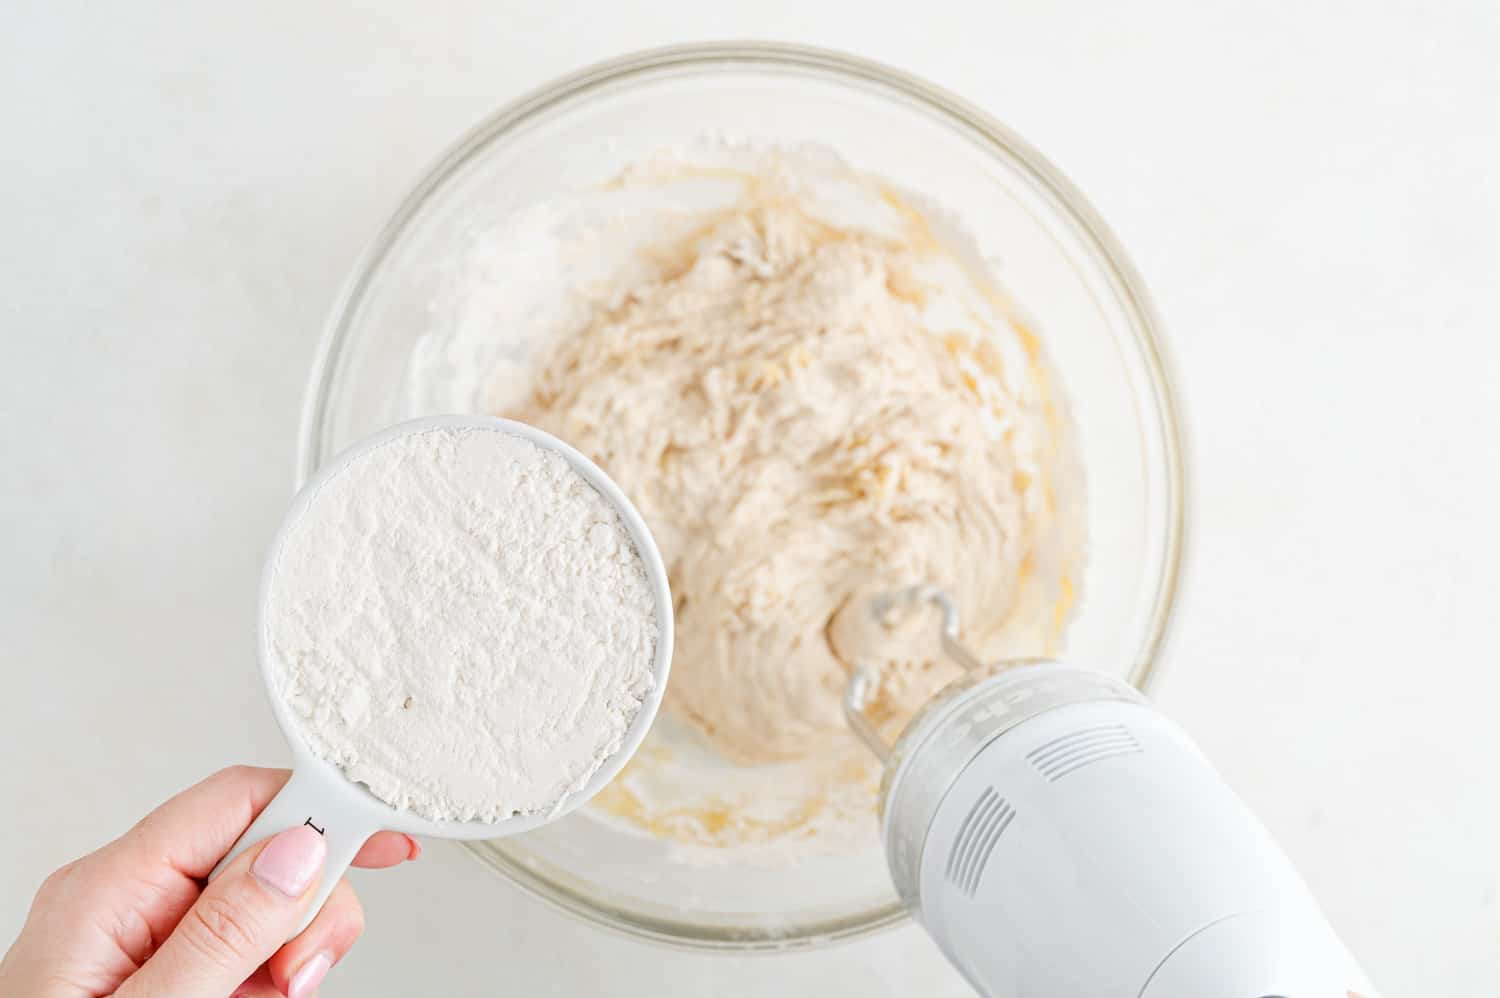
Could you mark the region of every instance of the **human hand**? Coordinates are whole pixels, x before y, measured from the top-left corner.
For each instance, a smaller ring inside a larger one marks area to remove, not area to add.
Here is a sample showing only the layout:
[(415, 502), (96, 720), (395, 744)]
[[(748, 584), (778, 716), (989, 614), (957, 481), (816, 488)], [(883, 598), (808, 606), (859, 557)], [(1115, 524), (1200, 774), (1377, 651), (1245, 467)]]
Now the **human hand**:
[[(39, 889), (21, 933), (0, 964), (0, 994), (8, 998), (141, 998), (170, 995), (174, 998), (307, 998), (363, 931), (363, 913), (351, 886), (342, 879), (307, 929), (288, 941), (319, 879), (326, 850), (321, 834), (306, 826), (289, 829), (246, 850), (205, 888), (204, 879), (291, 775), (286, 770), (234, 767), (217, 773), (165, 803), (119, 839), (51, 874)], [(421, 854), (417, 841), (399, 833), (381, 832), (367, 840), (353, 864), (369, 868), (391, 867)]]

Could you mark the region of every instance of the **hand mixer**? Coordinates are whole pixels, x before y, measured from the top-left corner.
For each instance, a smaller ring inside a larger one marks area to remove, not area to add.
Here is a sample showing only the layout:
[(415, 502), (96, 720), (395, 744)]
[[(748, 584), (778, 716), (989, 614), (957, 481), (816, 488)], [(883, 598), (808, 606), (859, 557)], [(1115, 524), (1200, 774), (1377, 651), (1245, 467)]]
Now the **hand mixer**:
[(1044, 662), (984, 664), (959, 642), (959, 613), (949, 597), (923, 585), (882, 596), (845, 612), (871, 612), (879, 622), (899, 608), (929, 604), (941, 610), (942, 648), (967, 672), (912, 720), (894, 746), (887, 745), (864, 711), (880, 677), (864, 664), (851, 677), (843, 705), (851, 727), (886, 765), (882, 796), (882, 831), (890, 872), (902, 900), (950, 960), (979, 992), (999, 998), (1375, 998), (1375, 993), (1283, 852), (1185, 734), (1128, 685), (1097, 672)]

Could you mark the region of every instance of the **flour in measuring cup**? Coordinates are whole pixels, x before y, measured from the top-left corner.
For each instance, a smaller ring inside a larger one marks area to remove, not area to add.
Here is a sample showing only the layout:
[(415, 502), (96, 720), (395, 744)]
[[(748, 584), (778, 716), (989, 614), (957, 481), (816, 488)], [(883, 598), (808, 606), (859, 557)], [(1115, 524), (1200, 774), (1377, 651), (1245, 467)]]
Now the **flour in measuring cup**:
[(617, 752), (651, 688), (658, 627), (653, 596), (639, 553), (617, 511), (561, 455), (499, 430), (448, 426), (402, 435), (355, 456), (318, 490), (304, 513), (288, 527), (277, 553), (262, 623), (276, 693), (308, 748), (390, 805), (432, 820), (493, 822), (517, 815), (551, 813)]

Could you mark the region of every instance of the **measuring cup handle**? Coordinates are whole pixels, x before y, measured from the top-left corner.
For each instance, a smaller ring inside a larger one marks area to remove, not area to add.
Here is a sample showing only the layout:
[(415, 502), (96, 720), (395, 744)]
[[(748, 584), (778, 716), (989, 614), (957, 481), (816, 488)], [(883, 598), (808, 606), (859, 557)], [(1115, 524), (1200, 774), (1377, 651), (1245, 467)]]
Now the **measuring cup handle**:
[(327, 852), (321, 879), (303, 918), (293, 932), (292, 937), (304, 930), (322, 906), (362, 846), (379, 828), (371, 823), (370, 816), (342, 803), (338, 792), (332, 792), (322, 780), (297, 769), (283, 788), (269, 803), (210, 874), (210, 882), (238, 855), (254, 844), (289, 828), (307, 824), (325, 837)]

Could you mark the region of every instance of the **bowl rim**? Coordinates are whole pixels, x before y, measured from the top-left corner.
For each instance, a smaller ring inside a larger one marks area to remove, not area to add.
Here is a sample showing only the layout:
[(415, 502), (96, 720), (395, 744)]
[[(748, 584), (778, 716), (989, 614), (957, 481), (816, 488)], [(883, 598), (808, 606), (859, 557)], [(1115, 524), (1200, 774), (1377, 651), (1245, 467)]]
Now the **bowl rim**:
[[(1180, 403), (1172, 389), (1171, 367), (1162, 340), (1163, 322), (1139, 274), (1117, 238), (1081, 192), (1025, 139), (967, 100), (922, 79), (879, 62), (820, 47), (770, 41), (709, 41), (645, 49), (585, 66), (521, 95), (487, 115), (435, 159), (358, 256), (327, 314), (303, 399), (295, 479), (300, 488), (331, 455), (322, 452), (327, 404), (356, 310), (383, 260), (428, 199), (481, 150), (534, 117), (597, 88), (673, 69), (759, 68), (833, 77), (913, 102), (996, 154), (1019, 165), (1047, 201), (1091, 244), (1111, 283), (1134, 317), (1133, 328), (1161, 426), (1159, 443), (1166, 466), (1168, 523), (1162, 570), (1149, 622), (1149, 636), (1133, 661), (1127, 681), (1146, 693), (1155, 685), (1170, 633), (1183, 565), (1187, 528), (1187, 487)], [(594, 925), (631, 937), (686, 950), (744, 953), (801, 950), (860, 938), (905, 922), (909, 914), (899, 904), (772, 933), (756, 929), (708, 929), (688, 923), (610, 909), (503, 853), (466, 844), (466, 850), (533, 896)]]

